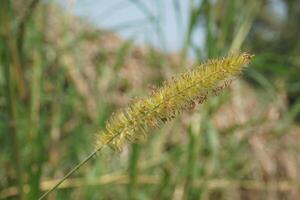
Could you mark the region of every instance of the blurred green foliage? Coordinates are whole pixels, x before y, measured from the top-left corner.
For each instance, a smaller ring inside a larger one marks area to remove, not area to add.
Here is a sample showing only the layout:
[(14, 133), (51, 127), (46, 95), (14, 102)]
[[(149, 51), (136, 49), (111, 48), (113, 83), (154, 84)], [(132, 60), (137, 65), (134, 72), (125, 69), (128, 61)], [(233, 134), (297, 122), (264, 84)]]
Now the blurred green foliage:
[[(159, 84), (169, 76), (183, 70), (190, 63), (187, 55), (192, 51), (196, 56), (197, 62), (226, 54), (233, 50), (245, 50), (256, 55), (255, 60), (244, 76), (248, 83), (242, 81), (233, 90), (227, 91), (190, 113), (184, 113), (182, 117), (154, 132), (147, 142), (140, 144), (134, 144), (119, 154), (106, 149), (95, 159), (82, 168), (59, 189), (49, 196), (49, 199), (296, 199), (300, 198), (299, 187), (299, 162), (298, 155), (300, 146), (297, 142), (300, 106), (300, 22), (300, 0), (264, 0), (256, 1), (244, 0), (190, 1), (190, 14), (182, 52), (174, 57), (150, 48), (135, 47), (132, 41), (123, 41), (108, 31), (96, 29), (82, 21), (65, 13), (53, 3), (43, 3), (38, 0), (24, 1), (0, 0), (0, 7), (0, 199), (37, 199), (41, 194), (93, 150), (95, 133), (104, 126), (106, 121), (114, 110), (127, 104), (132, 97), (145, 95), (149, 84)], [(205, 33), (205, 45), (196, 46), (192, 39), (200, 27)], [(151, 22), (155, 23), (142, 1), (132, 0), (145, 14)], [(172, 0), (179, 25), (181, 9), (177, 0)], [(274, 3), (285, 11), (283, 17), (278, 17), (278, 10), (274, 9)], [(217, 116), (223, 117), (224, 127), (214, 121)], [(243, 110), (242, 104), (249, 104), (249, 108), (241, 113), (235, 110)], [(154, 27), (160, 32), (159, 27)]]

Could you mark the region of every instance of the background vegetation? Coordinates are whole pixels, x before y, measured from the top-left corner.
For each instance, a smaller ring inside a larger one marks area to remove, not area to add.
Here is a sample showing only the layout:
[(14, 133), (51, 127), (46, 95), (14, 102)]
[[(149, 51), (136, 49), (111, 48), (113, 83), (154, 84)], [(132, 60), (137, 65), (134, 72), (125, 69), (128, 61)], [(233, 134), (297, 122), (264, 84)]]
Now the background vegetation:
[[(135, 45), (134, 40), (122, 40), (112, 32), (95, 28), (82, 20), (68, 14), (51, 1), (47, 3), (38, 0), (24, 1), (0, 0), (0, 199), (36, 199), (81, 160), (93, 150), (95, 143), (95, 133), (103, 128), (106, 121), (113, 111), (128, 104), (133, 97), (146, 95), (154, 85), (160, 85), (162, 81), (208, 58), (219, 57), (232, 50), (241, 50), (256, 54), (254, 61), (243, 77), (234, 83), (231, 88), (192, 111), (186, 113), (161, 129), (154, 131), (146, 142), (129, 146), (120, 154), (107, 149), (81, 169), (60, 188), (50, 195), (48, 199), (273, 199), (300, 199), (300, 177), (300, 129), (299, 125), (300, 99), (300, 0), (215, 0), (190, 1), (190, 15), (182, 51), (171, 55), (154, 49)], [(205, 32), (205, 43), (200, 46), (195, 45), (193, 39), (199, 27)], [(127, 0), (141, 9), (145, 8), (142, 0)], [(280, 18), (274, 4), (284, 7), (284, 16)], [(180, 15), (178, 0), (172, 0), (174, 10)], [(193, 61), (188, 56), (190, 52), (197, 56)]]

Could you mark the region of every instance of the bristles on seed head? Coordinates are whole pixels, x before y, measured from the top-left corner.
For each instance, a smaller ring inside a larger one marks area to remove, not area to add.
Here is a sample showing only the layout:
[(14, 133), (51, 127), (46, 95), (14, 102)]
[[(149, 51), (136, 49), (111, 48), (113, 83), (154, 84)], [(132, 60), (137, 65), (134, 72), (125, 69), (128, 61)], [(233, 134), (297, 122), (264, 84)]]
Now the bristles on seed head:
[(222, 90), (229, 85), (229, 80), (242, 72), (243, 68), (249, 64), (253, 56), (247, 53), (240, 54), (232, 54), (221, 59), (212, 59), (194, 69), (182, 74), (163, 84), (161, 88), (155, 89), (148, 98), (138, 99), (127, 108), (119, 111), (114, 115), (110, 119), (106, 124), (106, 128), (99, 134), (99, 138), (97, 142), (97, 148), (104, 145), (108, 145), (114, 149), (120, 150), (126, 142), (134, 142), (139, 141), (147, 137), (150, 129), (155, 128), (177, 116), (182, 111), (189, 108), (196, 102), (203, 103), (211, 93), (216, 95)]

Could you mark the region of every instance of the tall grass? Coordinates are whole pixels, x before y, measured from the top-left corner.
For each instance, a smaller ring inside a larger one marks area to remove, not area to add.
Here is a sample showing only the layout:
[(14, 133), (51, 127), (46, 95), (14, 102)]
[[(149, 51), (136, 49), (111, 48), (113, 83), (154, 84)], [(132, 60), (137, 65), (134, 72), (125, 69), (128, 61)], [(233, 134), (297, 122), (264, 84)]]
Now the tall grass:
[[(245, 50), (256, 54), (253, 64), (245, 73), (245, 80), (239, 80), (221, 95), (214, 97), (191, 113), (186, 113), (149, 136), (147, 145), (134, 145), (124, 149), (120, 155), (107, 149), (84, 166), (50, 195), (49, 199), (232, 199), (283, 199), (299, 199), (298, 149), (297, 139), (300, 131), (297, 122), (299, 118), (299, 40), (298, 36), (299, 28), (299, 1), (282, 1), (287, 14), (281, 20), (274, 15), (270, 1), (239, 1), (235, 0), (217, 1), (189, 1), (190, 16), (187, 22), (182, 19), (183, 10), (177, 0), (172, 1), (168, 9), (173, 9), (179, 30), (184, 34), (184, 43), (180, 55), (174, 58), (153, 49), (142, 48), (134, 46), (135, 34), (131, 41), (123, 41), (112, 35), (109, 31), (97, 30), (89, 24), (70, 16), (52, 4), (45, 4), (38, 1), (15, 1), (3, 0), (0, 7), (0, 140), (1, 147), (0, 160), (0, 199), (37, 199), (41, 194), (55, 185), (57, 181), (93, 149), (96, 131), (105, 128), (105, 123), (113, 111), (128, 104), (133, 96), (144, 96), (149, 83), (160, 85), (162, 81), (183, 70), (183, 66), (190, 66), (189, 54), (193, 53), (198, 61), (223, 55), (227, 52)], [(124, 5), (134, 6), (145, 14), (144, 18), (122, 23), (114, 29), (137, 29), (148, 23), (163, 45), (165, 38), (161, 24), (163, 19), (155, 16), (143, 1), (123, 1)], [(199, 45), (195, 43), (200, 29), (204, 34), (204, 42)], [(106, 12), (105, 17), (121, 8), (113, 7), (111, 11)]]

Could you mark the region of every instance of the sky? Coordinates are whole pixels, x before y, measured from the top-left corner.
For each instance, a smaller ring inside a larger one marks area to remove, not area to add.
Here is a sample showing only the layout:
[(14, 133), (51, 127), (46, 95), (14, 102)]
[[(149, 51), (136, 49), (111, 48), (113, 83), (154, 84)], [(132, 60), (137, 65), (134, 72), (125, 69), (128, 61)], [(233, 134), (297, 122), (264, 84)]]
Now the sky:
[[(125, 39), (134, 39), (135, 42), (139, 44), (146, 44), (167, 52), (178, 52), (182, 47), (185, 39), (184, 36), (188, 25), (190, 8), (189, 7), (190, 0), (92, 0), (59, 0), (62, 6), (75, 15), (83, 18), (97, 27), (116, 31), (118, 33)], [(200, 27), (194, 31), (192, 41), (195, 46), (202, 47), (204, 43), (205, 35), (204, 31)], [(281, 0), (270, 0), (271, 1), (274, 11), (275, 9), (279, 19), (285, 16), (285, 9)], [(202, 0), (194, 0), (194, 4), (199, 4)]]
[[(176, 52), (180, 50), (184, 41), (185, 30), (187, 30), (189, 11), (189, 0), (99, 0), (95, 1), (85, 0), (66, 0), (62, 1), (62, 5), (76, 15), (84, 18), (91, 23), (99, 27), (117, 31), (122, 37), (127, 38), (134, 39), (137, 43), (150, 45), (168, 52)], [(201, 43), (202, 37), (200, 32), (195, 40), (195, 42)]]

